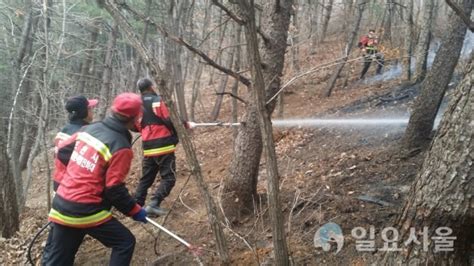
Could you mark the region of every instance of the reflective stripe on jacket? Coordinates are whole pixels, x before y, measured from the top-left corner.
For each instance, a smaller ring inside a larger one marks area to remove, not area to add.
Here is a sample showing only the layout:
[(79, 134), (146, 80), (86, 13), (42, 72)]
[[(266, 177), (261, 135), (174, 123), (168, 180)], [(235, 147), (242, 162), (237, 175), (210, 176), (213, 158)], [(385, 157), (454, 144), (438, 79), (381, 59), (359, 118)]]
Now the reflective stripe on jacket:
[(141, 117), (137, 122), (136, 126), (141, 133), (144, 156), (149, 157), (159, 156), (165, 154), (172, 153), (175, 151), (178, 140), (174, 127), (169, 117), (169, 112), (161, 97), (154, 93), (146, 93), (142, 95), (143, 105), (143, 112)]
[[(54, 141), (55, 147), (54, 152), (55, 150), (55, 157), (57, 157), (59, 148), (63, 146), (66, 141), (71, 138), (71, 136), (82, 128), (84, 126), (89, 124), (83, 120), (72, 120), (63, 127), (61, 131), (56, 134)], [(66, 167), (60, 160), (55, 160), (55, 169), (53, 175), (53, 187), (54, 191), (56, 191), (61, 182)]]
[(80, 228), (96, 226), (111, 219), (110, 209), (113, 206), (126, 215), (132, 216), (142, 208), (133, 200), (124, 184), (124, 180), (128, 173), (133, 155), (131, 148), (131, 136), (124, 124), (112, 116), (101, 122), (92, 124), (83, 128), (75, 134), (60, 148), (56, 159), (66, 166), (61, 183), (53, 200), (52, 208), (49, 214), (49, 220), (67, 226)]

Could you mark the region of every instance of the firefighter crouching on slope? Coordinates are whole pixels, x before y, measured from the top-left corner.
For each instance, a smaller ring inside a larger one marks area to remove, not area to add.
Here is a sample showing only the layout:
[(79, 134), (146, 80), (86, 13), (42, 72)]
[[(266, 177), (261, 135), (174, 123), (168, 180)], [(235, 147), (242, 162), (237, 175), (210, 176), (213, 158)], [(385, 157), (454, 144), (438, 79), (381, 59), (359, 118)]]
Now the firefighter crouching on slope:
[(382, 73), (382, 69), (384, 65), (384, 58), (382, 54), (378, 52), (377, 45), (378, 47), (378, 38), (375, 33), (375, 30), (371, 29), (367, 35), (362, 36), (358, 44), (358, 46), (364, 54), (364, 65), (359, 79), (363, 79), (369, 68), (373, 59), (377, 62), (376, 74), (378, 75)]
[(52, 242), (43, 261), (43, 265), (73, 265), (75, 256), (84, 237), (87, 234), (98, 240), (107, 247), (112, 248), (110, 260), (110, 265), (130, 265), (135, 245), (135, 237), (125, 226), (112, 216), (111, 210), (112, 206), (137, 221), (146, 223), (146, 211), (132, 199), (124, 184), (124, 180), (129, 171), (133, 155), (131, 147), (131, 135), (128, 130), (134, 128), (134, 124), (141, 111), (141, 99), (139, 95), (132, 93), (122, 93), (115, 98), (112, 107), (112, 114), (103, 121), (84, 127), (69, 139), (65, 141), (58, 151), (56, 159), (65, 165), (62, 179), (52, 203), (52, 208), (49, 214), (49, 220), (53, 222), (53, 231)]
[[(140, 131), (142, 138), (142, 143), (144, 155), (143, 162), (142, 176), (136, 189), (135, 198), (138, 204), (144, 206), (148, 190), (155, 180), (159, 171), (161, 177), (161, 181), (157, 189), (153, 195), (150, 204), (145, 208), (149, 216), (163, 216), (169, 211), (160, 207), (161, 202), (169, 195), (176, 182), (176, 164), (175, 151), (178, 138), (176, 131), (169, 117), (169, 112), (161, 97), (155, 91), (154, 83), (149, 78), (142, 78), (137, 82), (137, 86), (141, 93), (143, 102), (143, 113), (141, 120), (137, 121), (136, 128)], [(185, 121), (185, 127), (189, 129), (189, 124)]]

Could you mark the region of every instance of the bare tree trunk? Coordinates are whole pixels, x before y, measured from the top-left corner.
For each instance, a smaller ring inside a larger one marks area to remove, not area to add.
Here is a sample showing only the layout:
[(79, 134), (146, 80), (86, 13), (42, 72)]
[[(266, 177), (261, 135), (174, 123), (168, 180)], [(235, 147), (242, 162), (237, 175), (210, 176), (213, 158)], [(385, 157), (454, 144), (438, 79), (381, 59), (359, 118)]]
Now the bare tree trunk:
[[(219, 65), (220, 64), (221, 64), (222, 47), (225, 35), (226, 29), (228, 25), (228, 22), (224, 22), (224, 24), (222, 24), (223, 15), (222, 11), (219, 10), (219, 16), (218, 14), (219, 19), (218, 22), (219, 28), (217, 53), (216, 54), (215, 61), (217, 61)], [(210, 72), (209, 83), (207, 84), (211, 85), (214, 81), (215, 69), (211, 69)], [(212, 13), (212, 9), (210, 12)]]
[(316, 48), (318, 44), (318, 28), (319, 12), (321, 8), (321, 5), (319, 0), (313, 0), (311, 4), (311, 46), (310, 51), (311, 55), (316, 53)]
[(395, 0), (386, 0), (386, 16), (384, 22), (384, 28), (383, 41), (386, 43), (390, 43), (391, 46), (392, 44), (392, 35), (391, 28), (392, 30), (392, 25), (394, 6), (393, 1)]
[(415, 62), (415, 73), (414, 78), (416, 82), (421, 82), (425, 78), (427, 69), (427, 61), (429, 50), (430, 43), (431, 39), (431, 27), (433, 20), (434, 0), (424, 0), (423, 2), (424, 4), (422, 8), (423, 15), (421, 23), (420, 35), (416, 49)]
[[(220, 87), (219, 85), (218, 93), (214, 107), (210, 117), (211, 117), (211, 121), (216, 121), (218, 118), (220, 111), (224, 95), (222, 94), (224, 93), (227, 86), (228, 79), (228, 75), (224, 75), (221, 80)], [(232, 68), (234, 57), (235, 49), (232, 49), (227, 59), (227, 61), (225, 65), (227, 68)], [(237, 39), (238, 40), (236, 35), (237, 27), (240, 27), (240, 25), (234, 24), (234, 29), (232, 29), (232, 43), (237, 43)]]
[[(30, 75), (29, 73), (32, 62), (23, 70), (23, 64), (31, 52), (33, 39), (36, 29), (38, 18), (35, 8), (32, 1), (25, 1), (25, 9), (28, 13), (25, 19), (22, 31), (22, 34), (14, 61), (14, 65), (12, 69), (12, 90), (15, 94), (9, 116), (9, 122), (8, 126), (6, 150), (10, 165), (10, 170), (15, 183), (17, 202), (21, 202), (23, 197), (22, 191), (23, 183), (21, 172), (22, 169), (19, 163), (19, 158), (21, 153), (22, 143), (22, 139), (29, 137), (22, 134), (24, 129), (24, 120), (20, 119), (22, 114), (21, 107), (29, 95), (21, 92), (26, 79)], [(26, 82), (25, 93), (30, 89), (29, 82)], [(35, 60), (33, 56), (32, 61)]]
[(104, 68), (102, 76), (102, 84), (100, 92), (100, 98), (101, 102), (99, 112), (99, 117), (102, 121), (105, 117), (110, 98), (110, 91), (112, 87), (112, 73), (113, 69), (112, 66), (116, 43), (118, 31), (118, 26), (115, 22), (110, 32), (108, 40), (107, 45), (104, 64)]
[(351, 21), (352, 21), (354, 16), (353, 13), (354, 10), (353, 9), (354, 3), (353, 5), (353, 0), (346, 0), (342, 3), (344, 3), (344, 15), (345, 17), (343, 25), (344, 37), (344, 39), (348, 39), (350, 32), (347, 30), (344, 29), (348, 29), (350, 24), (352, 24)]
[(325, 41), (324, 40), (326, 36), (327, 30), (331, 16), (333, 7), (334, 0), (329, 0), (327, 5), (324, 8), (325, 12), (324, 13), (323, 19), (324, 18), (322, 26), (322, 31), (320, 41), (321, 43)]
[(357, 0), (356, 4), (357, 8), (356, 20), (352, 31), (349, 37), (345, 50), (345, 56), (343, 60), (336, 66), (336, 70), (332, 75), (325, 90), (324, 95), (329, 98), (338, 78), (348, 59), (356, 40), (362, 17), (364, 11), (368, 0)]
[[(141, 73), (142, 63), (140, 59), (138, 57), (137, 61), (138, 61), (136, 66), (134, 78), (133, 80), (137, 82), (140, 77)], [(146, 43), (147, 37), (148, 35), (149, 23), (150, 22), (146, 21), (144, 27), (142, 41), (144, 43)], [(151, 13), (151, 6), (153, 1), (151, 0), (147, 0), (147, 7), (146, 16), (149, 17)]]
[(172, 93), (166, 84), (169, 84), (162, 70), (154, 57), (150, 57), (150, 53), (143, 43), (139, 39), (134, 32), (131, 26), (120, 12), (114, 1), (110, 0), (105, 0), (105, 8), (111, 15), (128, 37), (133, 46), (139, 53), (143, 61), (149, 69), (154, 78), (159, 90), (165, 101), (170, 111), (170, 118), (175, 126), (186, 155), (188, 165), (194, 177), (207, 208), (209, 222), (216, 238), (216, 243), (220, 259), (223, 264), (229, 264), (229, 258), (226, 239), (220, 223), (215, 202), (213, 200), (206, 184), (196, 155), (194, 146), (187, 133), (182, 123), (175, 105), (172, 101)]
[[(222, 203), (227, 216), (232, 221), (236, 221), (243, 215), (250, 213), (257, 199), (256, 188), (258, 177), (258, 172), (262, 149), (262, 138), (260, 130), (261, 126), (258, 119), (258, 110), (256, 104), (248, 104), (243, 119), (244, 125), (239, 127), (237, 136), (235, 139), (233, 148), (234, 152), (230, 163), (229, 174), (225, 180)], [(263, 71), (266, 87), (267, 85), (266, 96), (268, 100), (279, 90), (284, 63), (292, 1), (286, 0), (285, 1), (267, 2), (263, 5), (263, 9), (260, 27), (262, 33), (266, 36), (266, 40), (260, 50), (261, 60), (265, 67)], [(270, 102), (267, 107), (270, 115), (273, 111), (276, 103)]]
[[(431, 70), (425, 79), (422, 84), (421, 92), (414, 104), (415, 108), (412, 113), (403, 140), (403, 148), (410, 152), (424, 146), (429, 141), (435, 118), (442, 100), (460, 56), (467, 28), (461, 18), (455, 14), (451, 14), (448, 24), (448, 28), (437, 53)], [(472, 9), (472, 2), (469, 0), (457, 0), (457, 2), (464, 7), (465, 14), (470, 14)]]
[[(386, 252), (384, 258), (381, 258), (380, 265), (433, 265), (470, 265), (472, 242), (474, 235), (474, 212), (473, 208), (474, 182), (473, 158), (472, 153), (474, 149), (473, 128), (472, 118), (474, 117), (474, 93), (472, 83), (474, 79), (474, 61), (472, 57), (468, 67), (468, 71), (463, 81), (459, 84), (441, 123), (440, 128), (426, 156), (420, 173), (416, 179), (402, 212), (395, 224), (399, 233), (399, 247), (403, 245), (403, 241), (414, 235), (422, 244), (413, 244), (404, 252)], [(453, 242), (453, 248), (449, 251), (439, 250), (442, 240), (436, 240), (440, 235), (447, 232), (446, 242)], [(416, 232), (410, 232), (414, 227)], [(456, 239), (448, 239), (452, 236)]]
[(190, 113), (190, 117), (191, 121), (195, 121), (196, 118), (195, 113), (195, 109), (196, 103), (198, 99), (199, 93), (199, 89), (201, 81), (201, 77), (203, 68), (202, 64), (199, 63), (195, 71), (193, 84), (192, 91), (191, 108)]
[[(32, 176), (33, 162), (37, 154), (39, 153), (41, 146), (46, 147), (45, 140), (45, 135), (47, 131), (49, 112), (49, 102), (50, 98), (49, 91), (51, 83), (48, 77), (50, 69), (50, 56), (49, 31), (51, 7), (51, 2), (47, 0), (43, 0), (42, 24), (44, 32), (43, 37), (44, 47), (42, 53), (43, 62), (39, 79), (39, 87), (38, 85), (40, 100), (40, 111), (37, 123), (37, 135), (28, 160), (27, 163), (27, 173), (26, 178), (27, 183), (23, 189), (23, 194), (27, 195), (31, 182)], [(47, 175), (46, 189), (49, 190), (49, 181), (50, 175)], [(24, 206), (26, 199), (26, 195), (20, 203), (20, 207)], [(48, 152), (45, 148), (44, 153)]]
[[(168, 40), (169, 46), (170, 56), (167, 60), (167, 64), (171, 64), (171, 68), (173, 76), (172, 82), (174, 83), (173, 86), (176, 96), (178, 108), (180, 115), (181, 119), (188, 120), (185, 95), (184, 94), (184, 84), (182, 66), (182, 56), (183, 50), (181, 46), (177, 46), (172, 44)], [(184, 1), (179, 1), (176, 7), (170, 9), (170, 19), (171, 23), (170, 28), (175, 36), (181, 36), (182, 29), (182, 25), (187, 17), (186, 11), (188, 3), (188, 0)]]
[(406, 67), (405, 71), (407, 80), (411, 80), (412, 76), (411, 65), (412, 65), (413, 43), (413, 39), (415, 38), (414, 29), (413, 14), (414, 4), (412, 0), (408, 0), (407, 3), (408, 8), (407, 13), (407, 21), (405, 35), (405, 48), (406, 52), (405, 54), (407, 58), (406, 59)]
[(1, 236), (5, 238), (9, 238), (13, 236), (19, 229), (19, 210), (17, 198), (17, 194), (15, 186), (15, 182), (13, 174), (10, 170), (10, 165), (8, 162), (8, 158), (5, 147), (2, 142), (2, 144), (0, 147), (0, 165), (4, 166), (0, 168), (0, 181), (3, 185), (1, 186), (0, 193), (1, 198), (2, 202), (2, 206), (0, 210), (0, 228)]
[[(236, 38), (236, 43), (239, 44), (235, 47), (236, 57), (234, 61), (235, 61), (234, 68), (236, 72), (239, 72), (241, 68), (241, 44), (240, 46), (241, 40), (241, 36), (242, 26), (239, 25), (237, 29)], [(236, 97), (232, 97), (232, 122), (235, 123), (238, 121), (238, 105)], [(232, 88), (232, 93), (234, 96), (238, 96), (239, 92), (238, 90), (239, 86), (239, 80), (234, 78), (234, 82)], [(234, 141), (237, 136), (238, 130), (236, 127), (233, 127), (233, 137)]]
[(87, 93), (90, 91), (86, 86), (91, 74), (91, 67), (93, 63), (94, 57), (94, 50), (97, 45), (97, 41), (99, 33), (100, 25), (100, 21), (97, 19), (95, 19), (90, 27), (90, 31), (91, 30), (89, 43), (87, 46), (87, 50), (85, 54), (85, 58), (82, 64), (81, 69), (81, 73), (79, 77), (78, 86), (78, 93)]
[(290, 26), (290, 31), (289, 38), (291, 43), (292, 61), (292, 65), (293, 69), (296, 73), (300, 71), (299, 64), (299, 35), (300, 33), (298, 21), (298, 10), (299, 8), (298, 3), (296, 3), (294, 7), (293, 9), (292, 7), (292, 26)]
[[(262, 64), (258, 47), (257, 30), (255, 22), (255, 11), (252, 0), (249, 2), (242, 0), (240, 3), (242, 13), (246, 14), (245, 18), (246, 20), (245, 28), (247, 44), (247, 49), (251, 65), (251, 69), (253, 89), (252, 93), (258, 110), (258, 120), (261, 127), (261, 135), (265, 149), (268, 179), (267, 186), (267, 190), (269, 206), (269, 212), (272, 225), (272, 234), (275, 258), (275, 265), (289, 265), (289, 260), (288, 249), (286, 243), (286, 235), (284, 229), (284, 223), (279, 195), (279, 180), (277, 160), (273, 138), (271, 120), (271, 112), (267, 109), (266, 102), (265, 82), (262, 70)], [(291, 1), (288, 1), (290, 5), (285, 7), (278, 3), (272, 8), (279, 9), (291, 8)]]
[[(192, 91), (191, 107), (190, 116), (191, 121), (195, 121), (195, 106), (198, 99), (199, 94), (199, 90), (201, 82), (201, 78), (202, 74), (203, 66), (200, 62), (198, 64), (195, 71), (193, 84)], [(204, 38), (206, 34), (206, 30), (208, 29), (211, 17), (211, 5), (210, 1), (205, 1), (203, 26), (201, 34), (201, 39), (205, 39)], [(206, 44), (209, 42), (205, 42), (203, 45), (203, 50), (208, 50), (208, 46)]]

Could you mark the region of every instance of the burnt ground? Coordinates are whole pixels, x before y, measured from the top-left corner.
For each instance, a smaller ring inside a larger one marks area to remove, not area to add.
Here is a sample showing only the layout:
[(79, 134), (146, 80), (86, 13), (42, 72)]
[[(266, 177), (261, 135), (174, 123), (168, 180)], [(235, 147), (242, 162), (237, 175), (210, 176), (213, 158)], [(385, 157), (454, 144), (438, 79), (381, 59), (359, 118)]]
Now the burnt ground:
[[(372, 261), (375, 254), (357, 252), (350, 231), (357, 226), (368, 228), (374, 226), (376, 234), (385, 226), (391, 225), (402, 206), (411, 184), (422, 162), (423, 154), (407, 159), (398, 156), (398, 144), (404, 129), (401, 125), (397, 127), (275, 128), (274, 133), (281, 177), (281, 197), (289, 248), (293, 262), (299, 265), (325, 264), (330, 265), (365, 265)], [(296, 81), (286, 90), (283, 118), (334, 117), (360, 117), (375, 116), (388, 118), (406, 114), (418, 89), (404, 86), (397, 80), (365, 84), (355, 80), (356, 73), (349, 72), (348, 87), (339, 86), (329, 99), (320, 96), (331, 70), (323, 70)], [(192, 176), (188, 183), (189, 172), (185, 165), (182, 147), (177, 150), (178, 182), (172, 193), (164, 203), (164, 207), (173, 209), (166, 219), (165, 226), (190, 242), (205, 248), (201, 259), (204, 264), (218, 264), (213, 236), (207, 219), (205, 207)], [(271, 264), (272, 242), (265, 197), (266, 189), (266, 179), (265, 162), (263, 158), (260, 169), (258, 189), (261, 200), (254, 213), (237, 224), (225, 229), (233, 264), (242, 265)], [(21, 217), (21, 231), (11, 240), (0, 239), (0, 264), (26, 264), (26, 248), (33, 235), (46, 221), (45, 173), (46, 169), (44, 162), (38, 160), (27, 203)], [(221, 181), (226, 175), (232, 152), (232, 128), (206, 128), (193, 130), (192, 136), (208, 187), (218, 202)], [(156, 230), (150, 225), (142, 225), (116, 212), (116, 216), (135, 234), (137, 241), (133, 265), (156, 264), (199, 264), (196, 259), (174, 240)], [(328, 222), (334, 222), (341, 226), (345, 238), (344, 247), (338, 254), (313, 247), (313, 238), (317, 228)], [(106, 265), (110, 252), (94, 239), (86, 238), (76, 257), (76, 265)], [(134, 147), (136, 155), (127, 184), (133, 192), (140, 175), (140, 150), (138, 142)], [(211, 99), (198, 110), (199, 116), (204, 122), (213, 105), (212, 91), (202, 95)], [(44, 233), (33, 248), (33, 255), (37, 261), (46, 238)], [(225, 99), (220, 118), (226, 122), (230, 116), (230, 99)], [(300, 64), (307, 66), (326, 60), (322, 55), (315, 55)], [(288, 79), (293, 75), (288, 68), (284, 77)]]

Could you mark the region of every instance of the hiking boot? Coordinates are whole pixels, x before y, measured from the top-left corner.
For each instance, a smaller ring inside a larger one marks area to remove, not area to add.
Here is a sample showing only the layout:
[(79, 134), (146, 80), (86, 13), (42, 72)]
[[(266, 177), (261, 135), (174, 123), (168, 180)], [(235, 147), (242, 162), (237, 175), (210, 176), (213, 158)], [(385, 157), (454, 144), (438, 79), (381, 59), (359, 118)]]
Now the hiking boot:
[(168, 212), (168, 210), (160, 207), (152, 202), (152, 203), (145, 208), (145, 212), (146, 211), (148, 216), (150, 217), (163, 216), (167, 214)]

